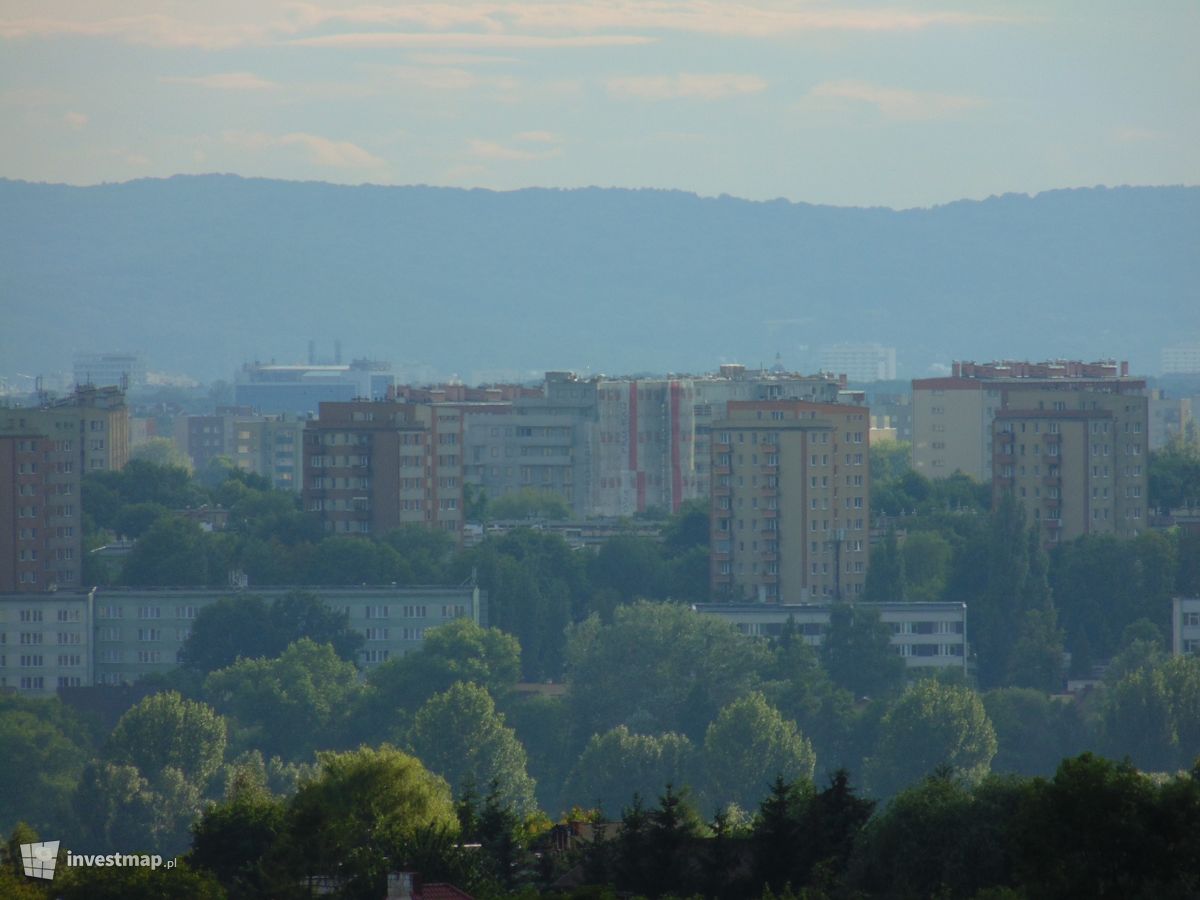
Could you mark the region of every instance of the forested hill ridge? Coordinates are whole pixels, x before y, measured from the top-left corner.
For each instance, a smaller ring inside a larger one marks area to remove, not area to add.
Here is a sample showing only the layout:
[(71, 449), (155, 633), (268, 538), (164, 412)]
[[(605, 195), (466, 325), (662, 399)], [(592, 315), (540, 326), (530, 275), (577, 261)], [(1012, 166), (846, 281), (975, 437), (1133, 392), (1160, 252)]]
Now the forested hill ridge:
[(422, 187), (341, 186), (211, 175), (78, 187), (0, 180), (0, 294), (6, 326), (0, 336), (0, 357), (12, 371), (35, 372), (68, 368), (72, 351), (142, 349), (152, 369), (186, 372), (203, 379), (227, 378), (243, 360), (302, 358), (308, 339), (341, 339), (349, 355), (370, 355), (462, 374), (561, 367), (610, 372), (711, 370), (720, 360), (811, 367), (813, 349), (840, 341), (877, 341), (900, 348), (901, 375), (919, 376), (954, 357), (1128, 357), (1135, 371), (1156, 371), (1159, 349), (1200, 326), (1200, 187), (1100, 187), (962, 201), (928, 209), (843, 208), (698, 196), (677, 191), (606, 189), (493, 191)]

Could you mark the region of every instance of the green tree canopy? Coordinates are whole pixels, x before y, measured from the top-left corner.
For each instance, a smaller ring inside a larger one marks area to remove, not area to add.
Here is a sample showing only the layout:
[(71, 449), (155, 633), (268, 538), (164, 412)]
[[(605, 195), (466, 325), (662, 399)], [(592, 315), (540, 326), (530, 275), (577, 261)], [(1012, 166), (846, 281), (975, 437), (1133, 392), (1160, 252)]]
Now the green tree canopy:
[(505, 725), (503, 715), (497, 712), (491, 696), (480, 685), (458, 682), (445, 692), (433, 696), (416, 714), (409, 737), (414, 753), (430, 768), (458, 788), (468, 783), (494, 785), (503, 803), (524, 815), (537, 809), (534, 794), (535, 784), (528, 774), (526, 753), (512, 729)]
[(205, 535), (198, 524), (188, 519), (169, 517), (156, 519), (136, 543), (124, 564), (123, 577), (128, 584), (142, 586), (203, 586), (216, 577), (210, 568), (209, 550)]
[[(1105, 690), (1102, 705), (1104, 746), (1110, 756), (1129, 757), (1142, 769), (1169, 772), (1191, 764), (1200, 754), (1200, 659), (1192, 655), (1165, 659), (1153, 656), (1146, 664), (1130, 668)], [(1135, 640), (1133, 648), (1145, 643)]]
[(90, 752), (90, 737), (57, 700), (35, 701), (15, 696), (0, 695), (0, 833), (6, 834), (21, 821), (47, 833), (62, 828), (68, 819), (70, 798)]
[(207, 705), (182, 698), (177, 692), (165, 692), (146, 697), (122, 715), (103, 748), (103, 757), (112, 763), (135, 766), (142, 773), (153, 775), (167, 768), (177, 769), (189, 781), (203, 789), (223, 764), (227, 741), (227, 730), (225, 720)]
[(916, 602), (936, 602), (942, 599), (949, 576), (954, 549), (948, 539), (936, 531), (914, 531), (910, 529), (900, 549), (903, 560), (904, 594), (908, 600)]
[(891, 628), (882, 621), (878, 609), (861, 605), (835, 604), (831, 611), (830, 624), (821, 645), (820, 656), (830, 677), (836, 685), (850, 691), (857, 697), (877, 697), (887, 695), (902, 686), (905, 672), (904, 663), (891, 646)]
[(940, 767), (946, 767), (956, 775), (969, 781), (979, 781), (988, 771), (997, 750), (996, 734), (979, 695), (965, 686), (946, 684), (931, 677), (917, 682), (892, 704), (882, 720), (874, 754), (868, 763), (868, 782), (878, 796), (890, 797), (906, 786), (915, 783)]
[(445, 780), (429, 772), (417, 759), (390, 746), (338, 753), (325, 751), (318, 754), (319, 770), (315, 777), (304, 782), (287, 807), (284, 837), (270, 865), (294, 883), (297, 873), (344, 877), (348, 890), (378, 897), (387, 872), (407, 868), (426, 834), (457, 835), (458, 825), (450, 790)]
[(670, 556), (678, 556), (696, 548), (708, 548), (710, 539), (709, 504), (706, 499), (698, 498), (682, 502), (677, 513), (671, 516), (663, 530), (663, 546)]
[(363, 698), (362, 708), (356, 712), (356, 733), (361, 737), (383, 737), (395, 724), (397, 714), (412, 714), (435, 694), (446, 691), (458, 681), (481, 685), (493, 698), (506, 699), (519, 678), (521, 650), (516, 638), (495, 628), (484, 628), (467, 618), (460, 618), (428, 631), (420, 648), (373, 668), (367, 675), (368, 689)]
[(387, 532), (383, 539), (398, 555), (408, 571), (407, 583), (428, 585), (441, 584), (446, 580), (446, 567), (455, 549), (453, 536), (448, 531), (418, 526), (408, 526)]
[(529, 488), (522, 488), (521, 490), (492, 499), (488, 503), (487, 510), (488, 518), (502, 520), (515, 520), (534, 519), (563, 520), (570, 517), (571, 511), (569, 504), (561, 495), (547, 491), (540, 491)]
[(898, 546), (895, 528), (890, 526), (883, 544), (872, 552), (865, 582), (863, 600), (870, 603), (899, 602), (906, 599), (905, 557)]
[(1051, 776), (1063, 758), (1082, 752), (1091, 740), (1077, 704), (1061, 702), (1038, 690), (1014, 687), (988, 691), (982, 698), (986, 712), (994, 727), (997, 739), (997, 753), (991, 765), (994, 772), (1029, 776)]
[(355, 666), (339, 658), (330, 644), (319, 645), (306, 637), (289, 646), (277, 659), (242, 659), (228, 667), (211, 673), (204, 682), (204, 696), (218, 709), (234, 717), (239, 727), (238, 742), (259, 748), (266, 755), (278, 755), (286, 759), (304, 759), (319, 747), (338, 746), (351, 707), (361, 690)]
[(770, 665), (770, 651), (763, 645), (746, 639), (729, 623), (697, 613), (682, 605), (642, 602), (616, 608), (613, 624), (604, 626), (596, 615), (572, 629), (569, 646), (571, 688), (569, 698), (577, 734), (596, 734), (626, 723), (643, 732), (675, 731), (699, 738), (720, 709), (755, 687), (759, 672)]
[(333, 610), (317, 595), (301, 591), (292, 591), (267, 603), (261, 596), (246, 594), (224, 597), (199, 611), (182, 649), (183, 665), (201, 672), (211, 672), (231, 665), (239, 659), (272, 658), (279, 656), (289, 645), (305, 637), (319, 644), (330, 644), (342, 659), (353, 661), (363, 641), (362, 635), (351, 629), (347, 612)]
[(284, 830), (286, 802), (271, 794), (264, 782), (250, 767), (242, 767), (234, 774), (223, 802), (208, 807), (193, 827), (192, 849), (188, 861), (195, 867), (212, 873), (233, 896), (258, 897), (269, 896), (268, 875), (264, 864)]
[(1164, 510), (1200, 505), (1200, 441), (1193, 436), (1174, 435), (1165, 448), (1151, 454), (1149, 469), (1149, 500), (1152, 507)]
[(146, 462), (162, 468), (182, 469), (189, 472), (192, 468), (191, 461), (186, 454), (181, 451), (171, 439), (163, 437), (153, 437), (132, 448), (130, 452), (130, 460)]
[(634, 795), (653, 796), (669, 783), (682, 786), (694, 783), (696, 772), (696, 753), (691, 741), (684, 735), (673, 733), (653, 735), (632, 733), (626, 726), (622, 725), (601, 734), (593, 735), (571, 771), (564, 789), (563, 806), (599, 807), (610, 817), (632, 802)]
[(590, 593), (583, 560), (571, 550), (561, 536), (527, 529), (517, 529), (498, 538), (491, 538), (457, 557), (453, 567), (456, 578), (477, 577), (480, 588), (488, 592), (489, 624), (516, 636), (520, 642), (524, 678), (535, 681), (561, 678), (563, 667), (567, 625), (584, 614)]
[(597, 588), (613, 590), (623, 603), (629, 603), (638, 598), (659, 599), (666, 597), (669, 572), (658, 543), (651, 538), (632, 534), (617, 534), (605, 541), (588, 566), (592, 582)]
[(707, 772), (706, 793), (709, 801), (719, 807), (734, 803), (745, 809), (752, 808), (766, 793), (776, 776), (790, 782), (800, 779), (811, 780), (816, 761), (811, 744), (797, 729), (795, 723), (784, 719), (758, 691), (730, 703), (720, 712), (707, 731), (704, 743), (704, 759)]

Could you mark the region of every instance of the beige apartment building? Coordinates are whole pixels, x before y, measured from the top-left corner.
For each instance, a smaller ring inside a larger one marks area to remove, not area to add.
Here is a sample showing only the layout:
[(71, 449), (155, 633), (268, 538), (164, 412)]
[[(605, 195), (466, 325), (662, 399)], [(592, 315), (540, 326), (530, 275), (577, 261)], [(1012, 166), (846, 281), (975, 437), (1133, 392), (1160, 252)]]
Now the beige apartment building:
[(277, 489), (299, 492), (301, 488), (302, 442), (305, 421), (286, 414), (262, 416), (245, 409), (218, 408), (216, 414), (185, 416), (175, 419), (174, 438), (176, 446), (188, 456), (195, 470), (202, 470), (218, 457), (226, 457), (237, 469), (267, 477)]
[(1034, 390), (1014, 392), (1010, 397), (1011, 408), (998, 411), (992, 425), (993, 461), (993, 490), (997, 495), (1010, 490), (1025, 509), (1027, 520), (1039, 526), (1047, 546), (1088, 534), (1108, 534), (1132, 538), (1148, 525), (1148, 458), (1147, 397), (1130, 394), (1079, 391), (1050, 394)]
[(800, 400), (730, 402), (726, 418), (714, 423), (712, 450), (711, 553), (710, 581), (715, 598), (773, 603), (792, 603), (853, 598), (863, 591), (869, 555), (869, 445), (870, 411), (864, 406), (814, 403)]
[(913, 446), (912, 455), (914, 469), (929, 478), (945, 478), (959, 471), (981, 482), (990, 482), (993, 474), (993, 422), (1000, 410), (1050, 408), (1056, 398), (1081, 393), (1104, 395), (1144, 396), (1146, 392), (1145, 379), (1128, 377), (1128, 363), (1063, 361), (1036, 363), (1006, 361), (983, 364), (955, 361), (949, 377), (913, 380), (912, 385)]

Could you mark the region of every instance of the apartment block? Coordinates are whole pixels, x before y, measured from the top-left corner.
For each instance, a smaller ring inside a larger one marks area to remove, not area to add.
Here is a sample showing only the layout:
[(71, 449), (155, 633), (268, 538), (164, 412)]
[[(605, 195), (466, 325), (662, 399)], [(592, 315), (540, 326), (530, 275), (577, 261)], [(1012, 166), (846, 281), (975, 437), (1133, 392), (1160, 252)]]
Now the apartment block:
[(949, 377), (913, 380), (912, 406), (913, 467), (928, 478), (944, 478), (960, 471), (981, 482), (991, 482), (993, 471), (992, 423), (1001, 409), (1039, 409), (1053, 403), (1055, 399), (1070, 400), (1063, 395), (1086, 393), (1144, 396), (1146, 389), (1145, 379), (1128, 377), (1128, 363), (1061, 361), (1037, 363), (1007, 361), (982, 364), (955, 361)]
[(1010, 406), (997, 412), (992, 427), (994, 494), (1011, 492), (1024, 507), (1028, 521), (1039, 526), (1047, 545), (1089, 534), (1108, 534), (1132, 538), (1149, 525), (1148, 492), (1149, 449), (1147, 397), (1133, 394), (1081, 391), (1053, 392), (1031, 389), (1012, 391), (1007, 398)]
[(83, 386), (65, 398), (46, 401), (35, 407), (0, 407), (0, 591), (42, 592), (79, 587), (82, 567), (81, 478), (85, 472), (123, 468), (128, 458), (129, 414), (120, 389)]
[[(228, 591), (175, 589), (100, 589), (92, 592), (64, 591), (35, 598), (24, 594), (0, 594), (0, 691), (8, 689), (32, 696), (52, 695), (60, 687), (131, 684), (148, 675), (166, 673), (177, 667), (180, 651), (196, 616), (202, 609), (229, 595)], [(473, 586), (459, 587), (318, 588), (317, 593), (334, 609), (347, 611), (351, 627), (366, 638), (357, 662), (366, 670), (420, 647), (428, 630), (464, 616), (486, 626), (486, 593)], [(289, 588), (272, 588), (250, 592), (269, 600), (285, 596)]]
[[(969, 655), (967, 635), (967, 609), (964, 603), (884, 603), (880, 604), (856, 604), (860, 608), (878, 608), (882, 620), (892, 631), (891, 644), (895, 652), (902, 657), (909, 669), (931, 669), (966, 668)], [(829, 604), (699, 604), (692, 607), (700, 614), (713, 616), (730, 622), (743, 634), (750, 636), (778, 637), (790, 622), (807, 643), (818, 648), (828, 630), (832, 611)]]
[(34, 593), (79, 587), (82, 562), (82, 529), (80, 521), (80, 482), (74, 438), (53, 438), (30, 433), (24, 435), (0, 436), (0, 591)]
[(798, 399), (818, 403), (837, 403), (846, 386), (845, 381), (832, 375), (802, 375), (781, 370), (749, 371), (741, 364), (723, 364), (715, 375), (692, 378), (695, 424), (694, 449), (693, 498), (708, 498), (711, 494), (711, 451), (713, 423), (726, 417), (729, 403), (756, 400)]
[(844, 381), (831, 376), (804, 376), (777, 370), (748, 373), (742, 365), (724, 365), (718, 374), (651, 379), (580, 377), (568, 372), (547, 372), (541, 389), (504, 385), (481, 388), (446, 385), (427, 388), (395, 387), (393, 397), (416, 406), (459, 409), (464, 427), (463, 477), (493, 499), (524, 489), (562, 496), (576, 517), (632, 515), (655, 507), (673, 513), (686, 500), (708, 497), (711, 487), (709, 447), (714, 422), (725, 417), (729, 402), (792, 399), (816, 402), (862, 402), (862, 394), (846, 392)]
[(187, 455), (196, 471), (202, 470), (218, 457), (226, 457), (237, 469), (267, 477), (275, 488), (299, 492), (301, 486), (302, 436), (306, 420), (287, 415), (257, 415), (247, 408), (218, 408), (215, 414), (184, 416), (175, 419), (174, 436), (176, 446)]
[(866, 406), (781, 400), (730, 402), (726, 418), (715, 423), (712, 450), (711, 547), (710, 580), (714, 597), (772, 603), (795, 603), (818, 599), (851, 599), (862, 593), (869, 556), (870, 503), (869, 450), (870, 411)]
[(670, 512), (677, 511), (683, 500), (696, 496), (694, 478), (694, 394), (690, 379), (601, 379), (597, 384), (597, 409), (596, 482), (593, 486), (593, 512), (598, 515), (631, 515), (655, 507)]
[(318, 419), (307, 422), (304, 433), (304, 474), (303, 501), (306, 509), (317, 514), (328, 532), (336, 534), (380, 534), (410, 524), (446, 530), (461, 538), (463, 519), (463, 471), (464, 417), (461, 409), (453, 405), (426, 405), (384, 401), (320, 404)]
[(1151, 451), (1161, 450), (1169, 444), (1172, 439), (1188, 433), (1189, 428), (1194, 428), (1195, 418), (1193, 412), (1196, 402), (1195, 398), (1187, 396), (1176, 397), (1170, 396), (1162, 389), (1154, 389), (1149, 392), (1149, 412), (1150, 446)]
[(597, 383), (597, 439), (594, 446), (595, 472), (593, 511), (598, 515), (630, 515), (654, 506), (674, 513), (685, 500), (709, 497), (712, 485), (710, 448), (714, 423), (724, 418), (731, 402), (794, 400), (837, 403), (846, 383), (831, 375), (805, 376), (780, 370), (747, 371), (743, 365), (726, 364), (715, 375), (674, 377), (663, 379), (600, 379)]

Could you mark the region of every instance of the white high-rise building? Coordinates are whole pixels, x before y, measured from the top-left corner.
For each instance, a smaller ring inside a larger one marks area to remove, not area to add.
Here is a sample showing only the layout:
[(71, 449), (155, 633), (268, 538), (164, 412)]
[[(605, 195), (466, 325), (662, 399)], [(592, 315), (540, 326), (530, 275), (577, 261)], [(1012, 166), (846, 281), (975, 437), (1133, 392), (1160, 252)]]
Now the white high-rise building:
[(146, 382), (146, 367), (144, 359), (140, 353), (124, 352), (105, 352), (101, 353), (75, 353), (73, 364), (74, 383), (80, 385), (92, 385), (96, 387), (115, 386), (126, 390), (143, 386)]
[(1180, 344), (1163, 349), (1161, 353), (1161, 370), (1163, 375), (1182, 374), (1200, 374), (1200, 341), (1186, 344)]
[(845, 374), (850, 382), (863, 383), (896, 379), (896, 351), (894, 347), (886, 347), (876, 343), (840, 343), (830, 347), (822, 348), (819, 354), (819, 363), (821, 370), (839, 375)]

